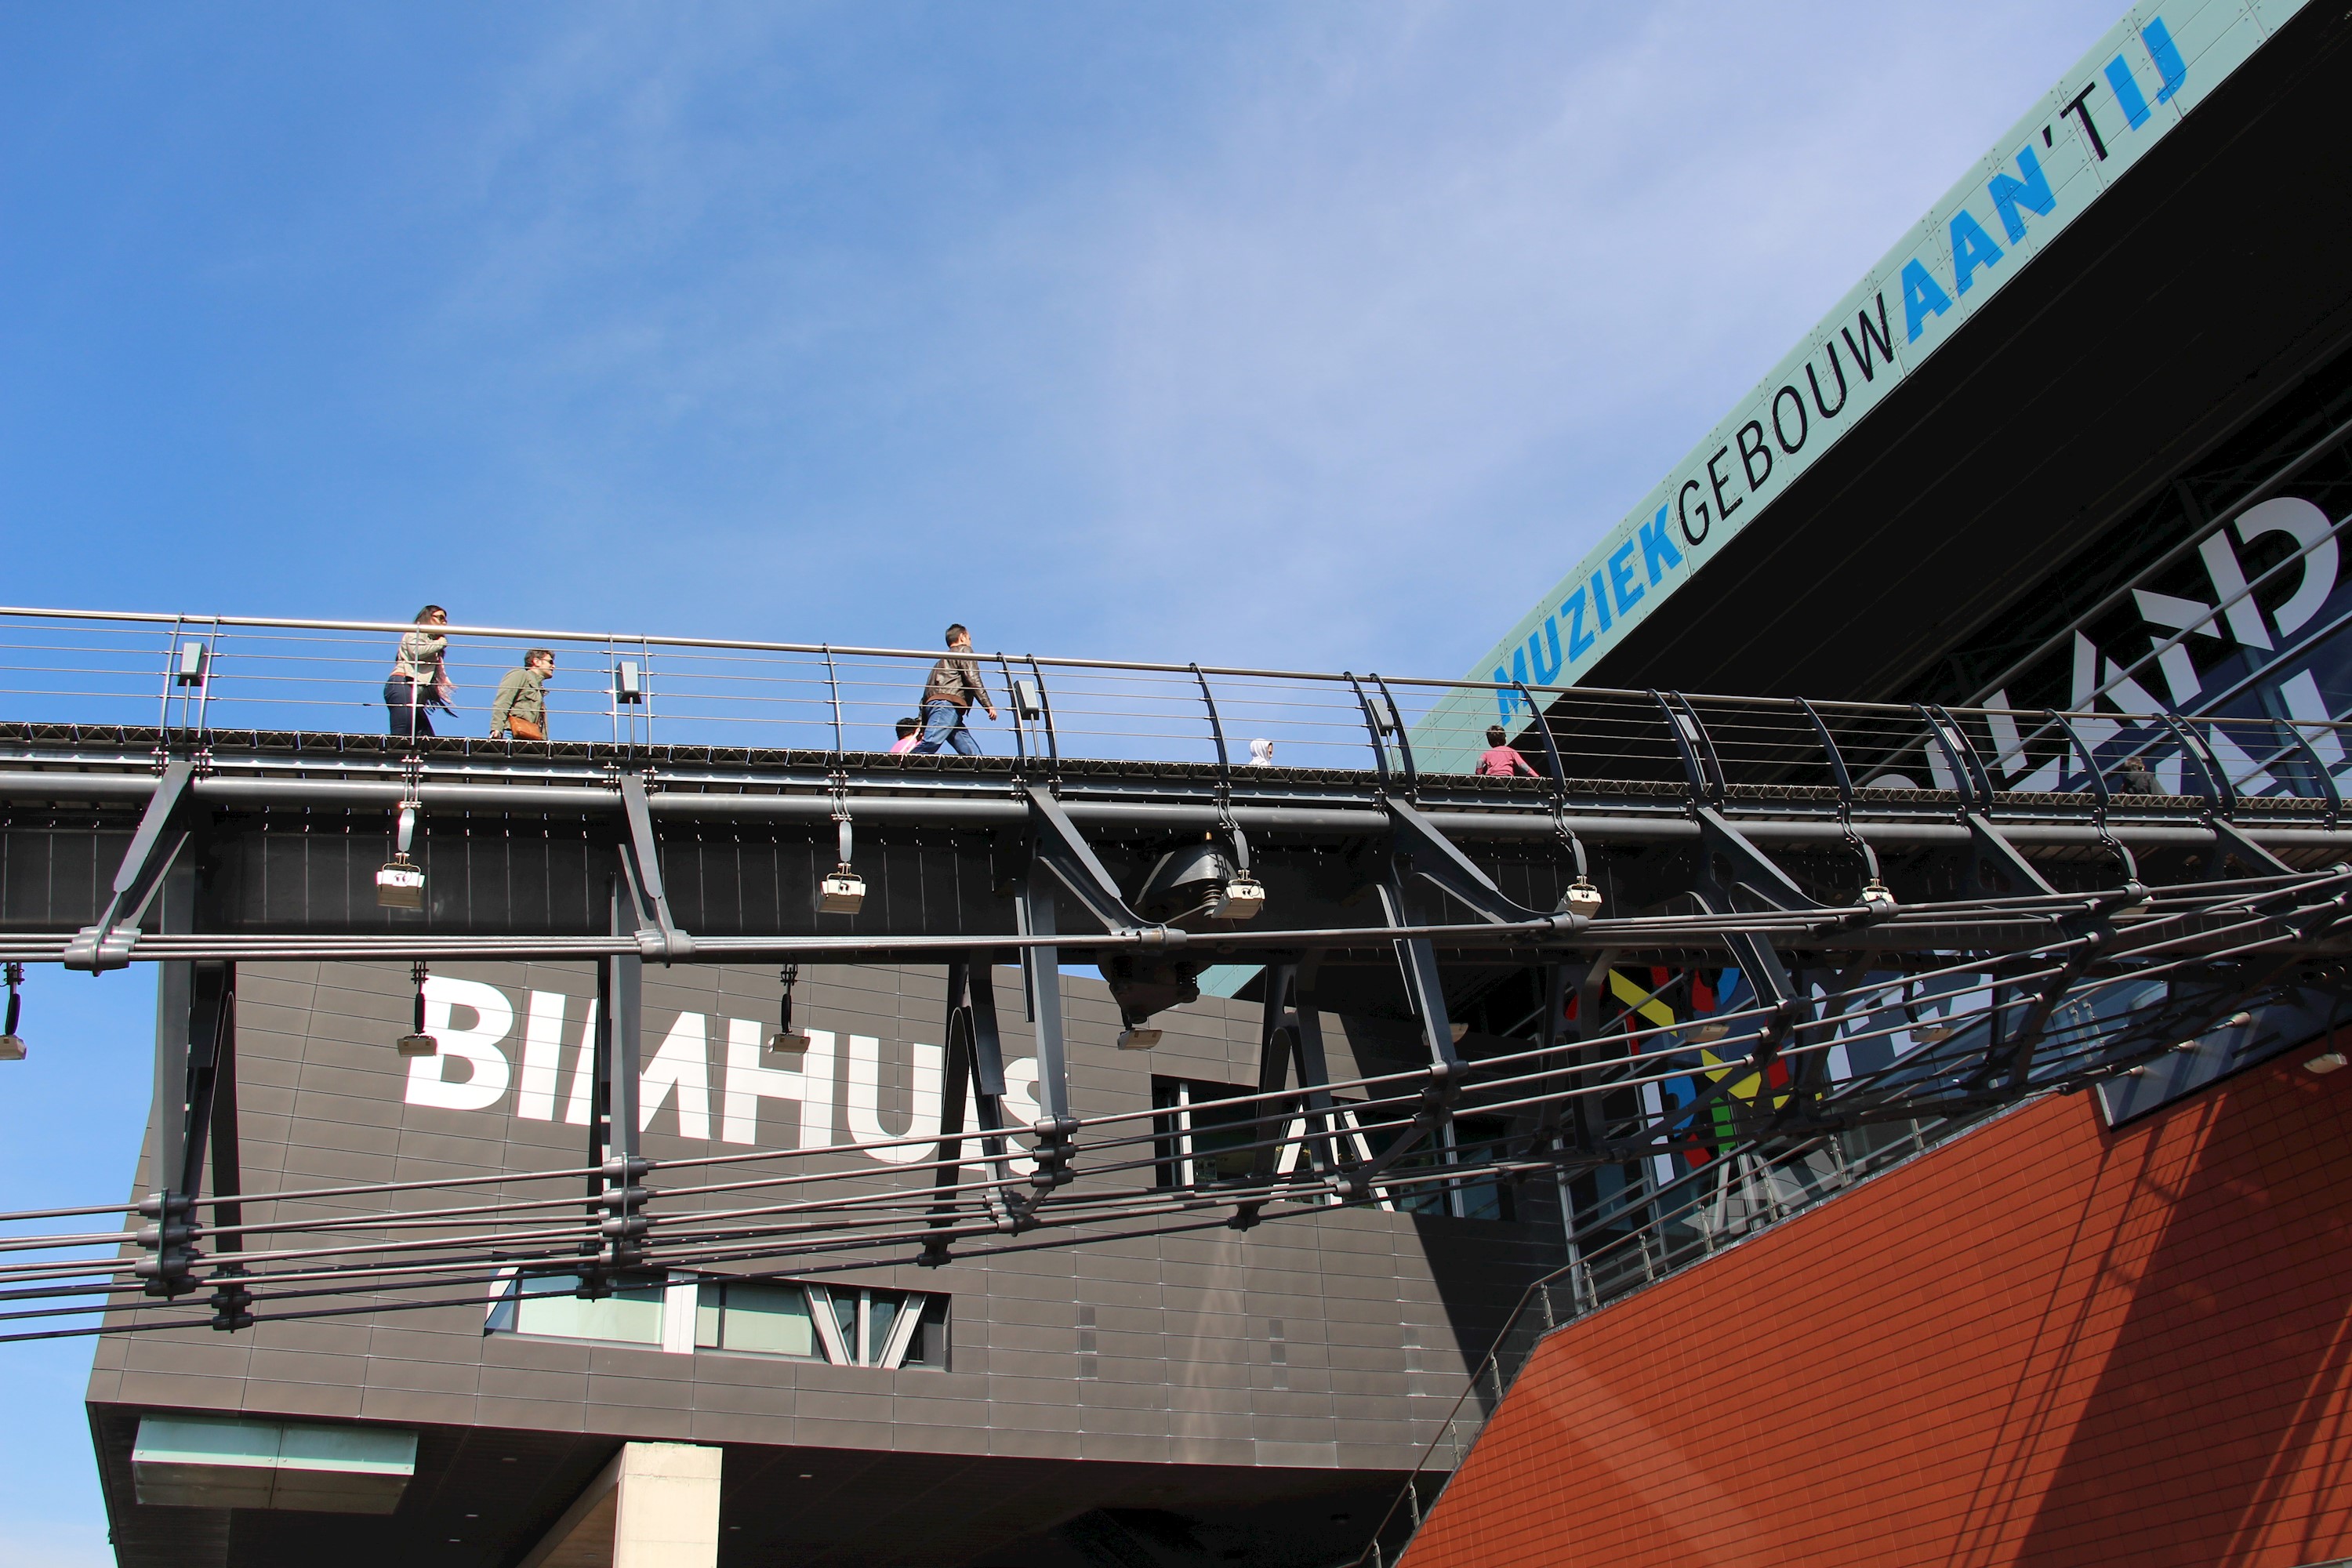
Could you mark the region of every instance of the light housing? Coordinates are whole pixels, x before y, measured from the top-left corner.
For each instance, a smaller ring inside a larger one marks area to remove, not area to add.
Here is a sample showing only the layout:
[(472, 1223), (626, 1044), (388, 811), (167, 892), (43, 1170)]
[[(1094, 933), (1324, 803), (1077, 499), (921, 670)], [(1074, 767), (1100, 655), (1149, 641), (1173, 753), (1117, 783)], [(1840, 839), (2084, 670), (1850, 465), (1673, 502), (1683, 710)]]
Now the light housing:
[(1140, 1026), (1133, 1026), (1122, 1029), (1116, 1040), (1117, 1047), (1123, 1051), (1137, 1051), (1151, 1049), (1160, 1043), (1164, 1032), (1159, 1028)]
[(425, 872), (404, 855), (398, 855), (376, 872), (375, 881), (377, 900), (380, 907), (421, 911), (425, 906)]
[(866, 894), (866, 881), (852, 868), (845, 864), (838, 867), (820, 881), (817, 909), (821, 913), (855, 915), (860, 911)]
[(14, 1032), (0, 1035), (0, 1061), (11, 1062), (26, 1060), (28, 1053), (26, 1042)]
[(1264, 910), (1266, 900), (1265, 888), (1245, 870), (1235, 873), (1224, 885), (1222, 898), (1207, 910), (1211, 918), (1227, 921), (1240, 921), (1253, 919)]
[(1599, 889), (1587, 878), (1580, 876), (1566, 891), (1561, 901), (1562, 910), (1570, 915), (1588, 920), (1594, 918), (1602, 907), (1603, 897)]

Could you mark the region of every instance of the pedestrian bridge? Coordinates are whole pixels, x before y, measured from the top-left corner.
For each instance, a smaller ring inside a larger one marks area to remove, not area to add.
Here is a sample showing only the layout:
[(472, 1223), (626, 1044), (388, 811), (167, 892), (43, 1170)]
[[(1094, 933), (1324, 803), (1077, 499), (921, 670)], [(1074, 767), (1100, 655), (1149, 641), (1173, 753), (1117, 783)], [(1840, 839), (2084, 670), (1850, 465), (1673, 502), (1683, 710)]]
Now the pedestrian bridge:
[[(1867, 1123), (1962, 1116), (2042, 1090), (2105, 1081), (2221, 1028), (2303, 1016), (2341, 983), (2352, 872), (2339, 726), (2274, 720), (1893, 706), (980, 654), (1002, 724), (974, 726), (988, 756), (890, 754), (937, 652), (451, 626), (457, 729), (530, 647), (555, 652), (550, 742), (392, 735), (379, 692), (401, 625), (8, 610), (0, 721), (0, 960), (94, 971), (161, 964), (159, 1176), (139, 1248), (89, 1261), (109, 1231), (53, 1239), (63, 1211), (17, 1215), (0, 1288), (84, 1300), (135, 1299), (224, 1326), (310, 1311), (322, 1275), (430, 1291), (542, 1258), (609, 1283), (639, 1269), (821, 1252), (938, 1260), (982, 1239), (1271, 1220), (1447, 1187), (1473, 1156), (1517, 1179)], [(426, 1259), (414, 1234), (272, 1216), (294, 1194), (246, 1193), (235, 1150), (236, 966), (263, 960), (413, 961), (572, 960), (599, 971), (596, 1144), (582, 1167), (505, 1174), (473, 1197), (395, 1183), (364, 1195), (457, 1217)], [(936, 963), (948, 974), (948, 1115), (936, 1140), (893, 1152), (889, 1188), (789, 1150), (762, 1152), (783, 1203), (725, 1225), (663, 1198), (707, 1162), (651, 1162), (636, 1146), (637, 1002), (646, 963)], [(1137, 1047), (1206, 980), (1263, 1004), (1259, 1085), (1221, 1112), (1250, 1130), (1247, 1168), (1177, 1192), (1152, 1182), (1153, 1106), (1073, 1114), (1057, 974), (1070, 963), (1100, 967)], [(1318, 1034), (1326, 1012), (1409, 1021), (1426, 1064), (1374, 1079), (1330, 1082)], [(1010, 1121), (989, 969), (1018, 963), (1036, 1037), (1038, 1119)], [(1474, 775), (1487, 723), (1503, 723), (1530, 776)], [(1706, 1087), (1678, 1101), (1647, 1091), (1671, 1078)]]

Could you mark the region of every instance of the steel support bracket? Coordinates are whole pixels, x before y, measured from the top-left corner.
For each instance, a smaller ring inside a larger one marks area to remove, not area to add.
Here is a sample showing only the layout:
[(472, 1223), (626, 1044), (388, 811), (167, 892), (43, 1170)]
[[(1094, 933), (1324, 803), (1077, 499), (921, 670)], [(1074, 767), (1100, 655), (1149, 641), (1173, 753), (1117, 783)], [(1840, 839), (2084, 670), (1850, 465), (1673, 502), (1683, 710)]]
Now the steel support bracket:
[(643, 959), (667, 963), (692, 958), (695, 949), (692, 937), (676, 925), (670, 911), (660, 863), (659, 845), (651, 820), (646, 781), (643, 773), (622, 773), (618, 781), (630, 837), (620, 856), (637, 921), (634, 935)]
[[(1697, 803), (1693, 809), (1702, 833), (1701, 853), (1704, 862), (1698, 880), (1702, 889), (1727, 895), (1733, 885), (1744, 888), (1775, 910), (1796, 912), (1818, 911), (1826, 908), (1810, 897), (1776, 864), (1713, 806)], [(1712, 864), (1718, 854), (1733, 868), (1734, 875), (1727, 880), (1717, 876)]]
[(1555, 933), (1570, 934), (1591, 923), (1586, 917), (1566, 912), (1546, 913), (1524, 907), (1512, 900), (1416, 809), (1392, 796), (1384, 802), (1392, 837), (1390, 860), (1397, 874), (1416, 876), (1438, 888), (1486, 922), (1500, 925), (1547, 926)]
[(2216, 837), (2215, 852), (2208, 872), (2207, 880), (2221, 880), (2231, 858), (2234, 857), (2256, 875), (2294, 875), (2294, 869), (2269, 850), (2256, 843), (2232, 822), (2224, 817), (2217, 816), (2209, 825)]
[(1979, 896), (1997, 895), (1997, 890), (1989, 887), (1982, 874), (1982, 866), (1989, 861), (2001, 868), (2032, 892), (2055, 896), (2058, 891), (1982, 813), (1971, 810), (1963, 812), (1963, 820), (1971, 837), (1971, 852), (1969, 861), (1967, 881), (1971, 891)]
[[(1454, 1046), (1444, 991), (1444, 979), (1433, 943), (1427, 936), (1407, 936), (1400, 931), (1391, 938), (1410, 1005), (1421, 1024), (1427, 1053), (1433, 1066), (1457, 1071), (1462, 1063)], [(1401, 868), (1392, 859), (1388, 875), (1377, 888), (1388, 924), (1392, 928), (1409, 928), (1427, 923)]]
[(61, 958), (66, 968), (91, 973), (128, 966), (131, 949), (141, 933), (139, 927), (162, 879), (190, 837), (194, 801), (189, 786), (195, 768), (190, 761), (173, 761), (164, 767), (112, 883), (111, 896), (96, 923), (82, 929), (66, 943)]
[(1130, 936), (1148, 931), (1166, 934), (1160, 945), (1180, 946), (1186, 933), (1154, 925), (1129, 908), (1120, 889), (1053, 795), (1033, 784), (1021, 786), (1029, 806), (1033, 868), (1043, 866), (1114, 935)]

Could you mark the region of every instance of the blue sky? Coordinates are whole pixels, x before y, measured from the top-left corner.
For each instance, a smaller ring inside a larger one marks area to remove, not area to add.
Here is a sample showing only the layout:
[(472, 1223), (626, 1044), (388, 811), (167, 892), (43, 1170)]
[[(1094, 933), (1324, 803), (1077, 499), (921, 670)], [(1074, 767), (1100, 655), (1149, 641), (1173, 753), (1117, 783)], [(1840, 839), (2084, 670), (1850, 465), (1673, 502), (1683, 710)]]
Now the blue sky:
[[(477, 622), (928, 647), (950, 617), (972, 622), (983, 647), (1451, 675), (1487, 647), (2116, 16), (2116, 0), (1769, 7), (1696, 0), (1647, 6), (1496, 4), (12, 6), (0, 10), (0, 500), (10, 604), (391, 617), (430, 597)], [(36, 974), (28, 999), (32, 1062), (0, 1071), (0, 1176), (27, 1203), (121, 1192), (145, 1099), (148, 983)], [(108, 1560), (78, 1397), (88, 1346), (0, 1350), (16, 1460), (0, 1477), (0, 1564), (90, 1565)]]

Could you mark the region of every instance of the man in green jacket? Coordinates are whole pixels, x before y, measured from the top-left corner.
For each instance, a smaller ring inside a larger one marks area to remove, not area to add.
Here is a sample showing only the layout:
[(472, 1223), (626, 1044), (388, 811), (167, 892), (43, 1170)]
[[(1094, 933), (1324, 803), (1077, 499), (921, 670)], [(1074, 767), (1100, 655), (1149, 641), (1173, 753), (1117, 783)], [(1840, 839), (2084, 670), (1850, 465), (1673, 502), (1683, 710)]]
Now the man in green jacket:
[(493, 737), (543, 741), (549, 738), (543, 687), (554, 668), (554, 656), (551, 649), (537, 647), (527, 650), (522, 668), (508, 672), (498, 688), (491, 706), (490, 732)]

